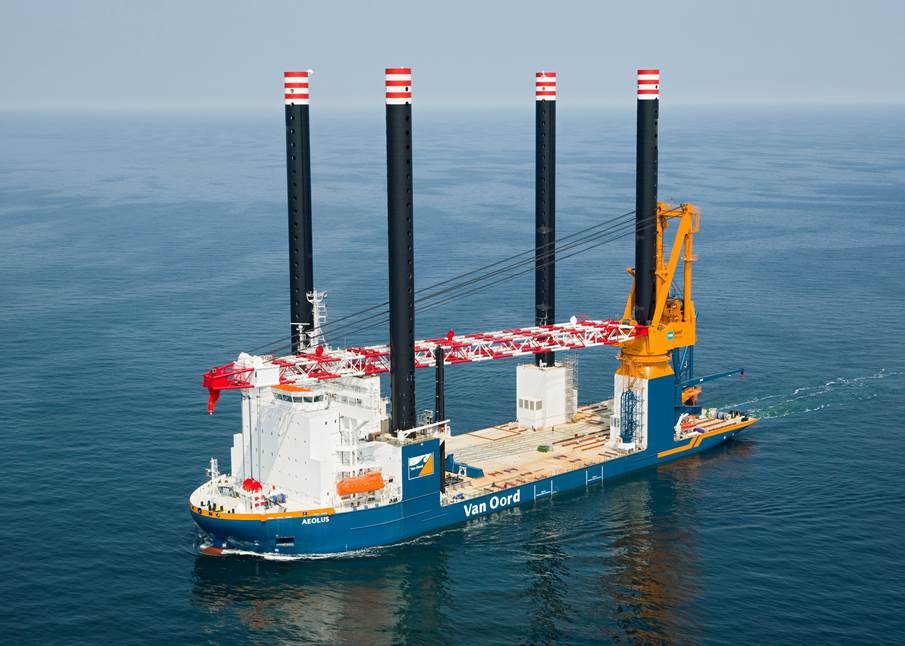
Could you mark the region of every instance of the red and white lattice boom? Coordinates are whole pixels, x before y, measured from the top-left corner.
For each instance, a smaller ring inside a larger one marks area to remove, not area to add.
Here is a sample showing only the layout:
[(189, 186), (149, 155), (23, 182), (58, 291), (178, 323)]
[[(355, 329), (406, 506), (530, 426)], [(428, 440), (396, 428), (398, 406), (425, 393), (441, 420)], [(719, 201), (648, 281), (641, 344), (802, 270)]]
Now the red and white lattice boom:
[[(414, 342), (416, 369), (435, 366), (435, 348), (441, 346), (444, 350), (444, 365), (529, 356), (540, 353), (580, 349), (604, 345), (618, 345), (647, 334), (647, 327), (611, 320), (573, 320), (553, 325), (510, 329), (496, 332), (455, 335), (451, 330), (446, 337)], [(385, 345), (338, 349), (321, 346), (296, 354), (277, 357), (269, 355), (257, 357), (242, 354), (237, 361), (212, 369), (203, 375), (203, 385), (210, 393), (208, 409), (211, 413), (221, 390), (252, 388), (279, 383), (301, 385), (323, 380), (380, 374), (390, 372), (390, 347)]]

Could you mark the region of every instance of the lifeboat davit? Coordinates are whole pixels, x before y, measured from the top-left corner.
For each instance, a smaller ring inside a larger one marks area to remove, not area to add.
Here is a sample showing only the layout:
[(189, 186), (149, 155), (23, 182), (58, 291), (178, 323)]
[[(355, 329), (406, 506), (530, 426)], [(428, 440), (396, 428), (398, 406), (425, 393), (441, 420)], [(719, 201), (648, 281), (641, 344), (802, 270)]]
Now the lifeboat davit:
[(348, 477), (338, 482), (336, 486), (337, 493), (342, 496), (358, 493), (364, 493), (381, 489), (385, 486), (385, 484), (380, 471), (372, 471), (361, 475)]

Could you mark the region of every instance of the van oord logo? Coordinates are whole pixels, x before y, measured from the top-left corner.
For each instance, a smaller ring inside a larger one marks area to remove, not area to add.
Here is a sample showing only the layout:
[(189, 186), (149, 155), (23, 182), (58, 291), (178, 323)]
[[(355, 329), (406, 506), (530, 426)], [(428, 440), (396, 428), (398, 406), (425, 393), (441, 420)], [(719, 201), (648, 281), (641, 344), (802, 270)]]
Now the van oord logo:
[(434, 474), (434, 465), (433, 452), (408, 458), (408, 479), (414, 479)]

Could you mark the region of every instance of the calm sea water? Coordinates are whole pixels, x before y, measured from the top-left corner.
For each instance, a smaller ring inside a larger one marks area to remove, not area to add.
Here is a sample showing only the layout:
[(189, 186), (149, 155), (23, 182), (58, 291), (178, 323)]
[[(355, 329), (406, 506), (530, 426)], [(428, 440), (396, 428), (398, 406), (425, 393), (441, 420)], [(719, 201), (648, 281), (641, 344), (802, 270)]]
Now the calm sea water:
[[(764, 419), (749, 436), (726, 447), (590, 491), (354, 557), (288, 561), (201, 558), (185, 501), (212, 454), (228, 464), (229, 437), (240, 421), (236, 396), (224, 396), (214, 417), (206, 415), (200, 372), (285, 333), (288, 309), (282, 112), (250, 115), (1, 115), (0, 120), (0, 320), (2, 465), (0, 626), (5, 643), (285, 643), (803, 643), (899, 642), (905, 626), (905, 472), (903, 280), (905, 253), (905, 117), (893, 110), (683, 111), (662, 107), (660, 198), (693, 201), (704, 211), (694, 280), (699, 322), (698, 366), (700, 373), (745, 366), (748, 376), (707, 386), (707, 401), (747, 407)], [(533, 246), (533, 111), (466, 115), (416, 109), (416, 262), (419, 284), (426, 285)], [(386, 298), (383, 111), (366, 115), (314, 115), (316, 281), (334, 318)], [(633, 107), (620, 112), (559, 113), (558, 229), (564, 235), (633, 207)], [(558, 313), (609, 317), (622, 312), (633, 245), (627, 238), (563, 262), (558, 269)], [(418, 335), (497, 329), (531, 321), (531, 274), (418, 317)], [(450, 368), (448, 411), (460, 432), (514, 417), (514, 363)], [(599, 348), (578, 354), (582, 402), (606, 398), (612, 389), (613, 350)], [(380, 330), (333, 342), (381, 341)], [(419, 397), (430, 405), (431, 374), (425, 374)]]

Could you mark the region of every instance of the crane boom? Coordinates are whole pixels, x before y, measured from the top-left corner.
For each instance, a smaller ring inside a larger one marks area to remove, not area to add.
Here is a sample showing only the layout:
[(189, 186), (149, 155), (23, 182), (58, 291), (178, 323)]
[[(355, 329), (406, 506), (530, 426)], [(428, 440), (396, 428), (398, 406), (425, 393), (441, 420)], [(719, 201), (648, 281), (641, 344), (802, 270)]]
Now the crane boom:
[[(604, 345), (618, 345), (647, 334), (647, 327), (625, 321), (603, 320), (579, 320), (573, 317), (569, 322), (550, 325), (508, 329), (500, 331), (459, 335), (450, 330), (445, 337), (415, 341), (415, 368), (434, 367), (436, 347), (443, 347), (444, 365), (479, 362), (488, 360), (529, 356), (541, 353), (579, 349)], [(224, 390), (251, 388), (280, 383), (299, 385), (344, 377), (359, 377), (390, 372), (390, 349), (388, 345), (379, 345), (338, 349), (320, 345), (295, 354), (277, 357), (270, 355), (259, 357), (243, 354), (234, 362), (213, 368), (203, 375), (202, 385), (209, 390), (208, 410), (212, 413), (220, 392)]]

